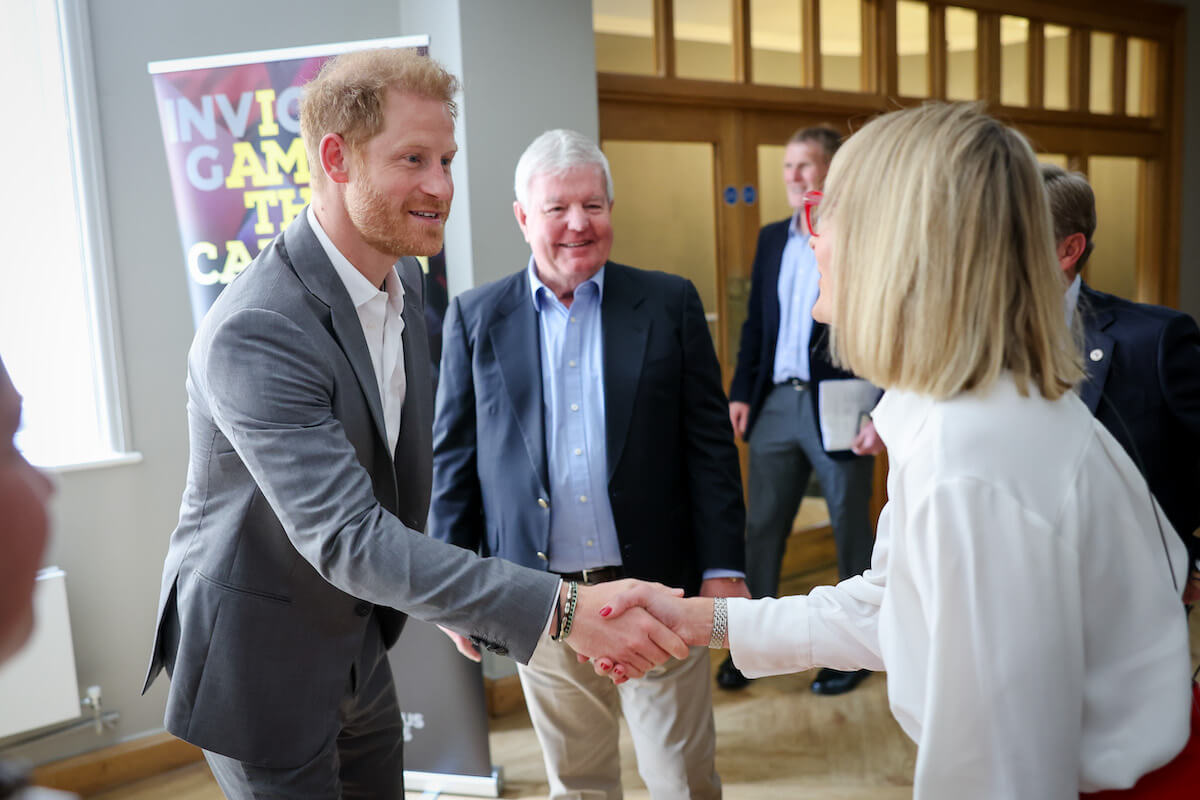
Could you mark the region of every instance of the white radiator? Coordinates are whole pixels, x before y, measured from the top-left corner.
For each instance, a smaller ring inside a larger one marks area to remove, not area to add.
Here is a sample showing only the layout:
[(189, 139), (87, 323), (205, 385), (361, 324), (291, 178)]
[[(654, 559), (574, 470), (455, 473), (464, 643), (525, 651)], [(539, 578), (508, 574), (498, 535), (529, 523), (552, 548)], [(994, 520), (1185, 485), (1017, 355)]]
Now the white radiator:
[(55, 566), (40, 571), (37, 577), (34, 596), (35, 628), (25, 648), (9, 661), (0, 666), (0, 738), (6, 737), (80, 717), (80, 703), (69, 617), (64, 572)]

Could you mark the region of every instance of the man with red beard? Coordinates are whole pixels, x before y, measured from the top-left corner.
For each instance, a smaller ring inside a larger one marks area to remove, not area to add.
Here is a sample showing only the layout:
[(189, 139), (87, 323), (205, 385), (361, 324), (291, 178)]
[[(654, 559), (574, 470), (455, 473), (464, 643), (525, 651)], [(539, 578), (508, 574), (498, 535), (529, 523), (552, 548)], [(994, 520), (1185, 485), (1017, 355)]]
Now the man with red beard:
[(219, 784), (228, 797), (331, 798), (402, 798), (402, 723), (386, 655), (409, 614), (441, 624), (499, 653), (527, 662), (548, 632), (585, 655), (611, 654), (634, 676), (687, 650), (679, 639), (647, 615), (615, 637), (598, 637), (610, 587), (586, 587), (497, 559), (485, 560), (422, 535), (430, 502), (432, 398), (422, 275), (414, 256), (439, 252), (453, 188), (455, 78), (430, 59), (406, 51), (378, 50), (344, 55), (330, 62), (308, 86), (301, 104), (301, 127), (313, 176), (312, 204), (222, 293), (201, 324), (189, 354), (187, 383), (191, 457), (179, 520), (166, 557), (147, 688), (163, 668), (172, 676), (165, 721), (168, 731), (201, 747)]

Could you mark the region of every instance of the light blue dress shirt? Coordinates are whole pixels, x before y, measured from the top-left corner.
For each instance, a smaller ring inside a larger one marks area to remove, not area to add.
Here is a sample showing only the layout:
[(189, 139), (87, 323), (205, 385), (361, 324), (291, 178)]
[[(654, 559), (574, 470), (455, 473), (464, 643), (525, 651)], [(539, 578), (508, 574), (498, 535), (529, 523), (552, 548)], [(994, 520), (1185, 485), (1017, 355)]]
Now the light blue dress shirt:
[(605, 268), (576, 288), (572, 304), (568, 309), (539, 279), (532, 257), (528, 269), (533, 303), (538, 315), (545, 431), (551, 496), (549, 548), (549, 570), (564, 573), (622, 564), (618, 537), (607, 489), (608, 480), (601, 308)]
[[(538, 316), (545, 432), (551, 497), (548, 569), (553, 572), (568, 573), (622, 564), (620, 545), (608, 493), (608, 476), (601, 308), (605, 268), (576, 288), (572, 305), (568, 309), (538, 277), (532, 256), (528, 268), (532, 300)], [(704, 570), (702, 580), (725, 577), (745, 578), (742, 571), (713, 568)]]
[(812, 311), (819, 294), (819, 274), (814, 253), (809, 245), (809, 235), (800, 232), (798, 215), (793, 217), (788, 229), (788, 238), (783, 250), (777, 287), (780, 307), (780, 321), (773, 368), (773, 382), (777, 384), (792, 378), (810, 381), (809, 346), (813, 324)]

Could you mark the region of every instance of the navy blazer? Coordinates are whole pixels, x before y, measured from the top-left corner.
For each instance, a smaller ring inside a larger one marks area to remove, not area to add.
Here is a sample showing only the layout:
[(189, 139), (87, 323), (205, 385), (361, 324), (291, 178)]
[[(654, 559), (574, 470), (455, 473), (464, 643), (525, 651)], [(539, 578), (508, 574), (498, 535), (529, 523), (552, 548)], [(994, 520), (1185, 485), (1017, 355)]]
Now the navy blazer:
[[(744, 568), (744, 508), (739, 466), (716, 356), (698, 293), (690, 282), (676, 275), (639, 270), (611, 262), (606, 265), (601, 310), (609, 493), (625, 574), (696, 592), (705, 568)], [(550, 487), (546, 449), (538, 321), (526, 269), (463, 294), (452, 300), (446, 318), (434, 430), (433, 500), (428, 525), (430, 536), (542, 570), (548, 569)]]
[[(751, 288), (746, 319), (743, 325), (737, 362), (730, 392), (730, 400), (749, 403), (750, 409), (745, 436), (747, 440), (762, 406), (774, 384), (773, 373), (781, 313), (778, 294), (778, 284), (783, 252), (787, 241), (791, 218), (765, 225), (759, 232), (752, 269)], [(811, 397), (813, 404), (814, 419), (819, 419), (818, 386), (822, 380), (854, 378), (853, 374), (834, 366), (829, 355), (827, 326), (814, 320), (809, 343)], [(835, 457), (848, 457), (853, 455), (848, 450), (829, 453)]]
[(1193, 563), (1200, 557), (1200, 540), (1191, 535), (1200, 525), (1200, 330), (1190, 315), (1160, 306), (1138, 304), (1082, 285), (1078, 307), (1085, 333), (1084, 361), (1089, 375), (1080, 388), (1081, 398), (1142, 469), (1152, 491), (1175, 530), (1182, 537)]

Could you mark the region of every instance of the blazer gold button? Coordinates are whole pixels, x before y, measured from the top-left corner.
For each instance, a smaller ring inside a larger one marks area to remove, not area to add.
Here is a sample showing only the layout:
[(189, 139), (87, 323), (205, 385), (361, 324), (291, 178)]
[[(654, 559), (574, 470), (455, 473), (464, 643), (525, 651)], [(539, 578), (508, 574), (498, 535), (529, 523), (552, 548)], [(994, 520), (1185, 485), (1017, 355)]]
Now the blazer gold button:
[(548, 561), (548, 557), (543, 551), (539, 551), (535, 554), (538, 558), (544, 561)]
[(1100, 349), (1093, 349), (1089, 354), (1090, 361), (1097, 362), (1103, 359), (1104, 355), (1103, 351)]
[(542, 508), (545, 509), (549, 507), (549, 504), (547, 500), (539, 497), (537, 501), (538, 505)]

